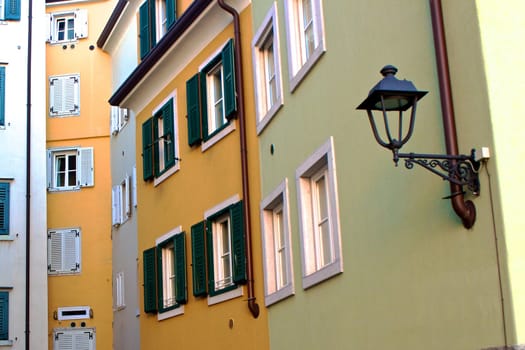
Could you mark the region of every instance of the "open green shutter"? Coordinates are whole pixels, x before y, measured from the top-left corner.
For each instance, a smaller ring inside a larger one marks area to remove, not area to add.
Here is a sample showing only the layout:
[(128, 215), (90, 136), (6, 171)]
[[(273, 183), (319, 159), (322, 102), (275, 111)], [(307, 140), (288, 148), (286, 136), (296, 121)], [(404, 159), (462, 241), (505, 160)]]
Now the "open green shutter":
[(206, 283), (206, 265), (205, 232), (205, 221), (201, 221), (191, 227), (192, 258), (192, 262), (193, 292), (194, 296), (203, 296), (207, 294)]
[(186, 82), (186, 92), (187, 112), (188, 134), (188, 143), (191, 147), (197, 144), (202, 140), (201, 133), (201, 113), (199, 93), (199, 72)]
[(244, 221), (242, 200), (230, 206), (230, 210), (232, 237), (233, 266), (233, 281), (236, 283), (245, 283), (247, 279), (246, 272), (246, 257), (245, 242)]
[(9, 201), (10, 203), (9, 196), (9, 183), (0, 183), (0, 235), (5, 235), (9, 234)]
[(142, 139), (143, 173), (143, 177), (145, 181), (152, 179), (154, 175), (153, 170), (153, 163), (154, 159), (153, 148), (153, 118), (149, 118), (142, 126)]
[(140, 54), (141, 60), (150, 51), (151, 45), (150, 31), (153, 29), (150, 25), (149, 6), (149, 1), (147, 1), (141, 5), (139, 9), (139, 20), (140, 34), (139, 32), (140, 38)]
[(166, 11), (167, 23), (167, 27), (170, 28), (173, 23), (175, 23), (177, 17), (176, 8), (176, 0), (166, 0)]
[(236, 103), (235, 76), (234, 57), (233, 44), (233, 40), (229, 40), (223, 49), (222, 52), (223, 76), (224, 80), (224, 95), (225, 111), (225, 115), (227, 119), (231, 119), (236, 111), (237, 108)]
[(174, 165), (175, 161), (175, 145), (174, 122), (173, 99), (170, 99), (162, 108), (164, 136), (163, 140), (164, 144), (164, 155), (165, 169), (169, 168)]
[(1, 66), (0, 69), (0, 126), (5, 126), (5, 67)]
[(9, 327), (9, 292), (1, 291), (0, 294), (0, 340), (8, 340), (9, 336), (9, 331), (8, 333)]
[(7, 20), (20, 20), (21, 16), (21, 0), (6, 0), (5, 3), (5, 17), (3, 17)]
[(143, 261), (144, 283), (144, 311), (147, 313), (153, 313), (157, 312), (157, 290), (156, 265), (156, 247), (147, 249), (143, 253)]
[(183, 232), (174, 236), (175, 265), (176, 285), (176, 292), (175, 299), (177, 303), (181, 304), (185, 304), (187, 301), (187, 295), (186, 262), (186, 245), (185, 232)]

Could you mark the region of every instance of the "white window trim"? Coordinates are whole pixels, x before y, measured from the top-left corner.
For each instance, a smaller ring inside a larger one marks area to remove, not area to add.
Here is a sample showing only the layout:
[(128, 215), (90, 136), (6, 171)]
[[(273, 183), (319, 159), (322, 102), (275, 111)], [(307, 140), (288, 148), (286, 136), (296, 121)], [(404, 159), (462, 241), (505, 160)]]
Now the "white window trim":
[[(218, 132), (211, 137), (201, 143), (201, 152), (204, 152), (210, 148), (221, 140), (229, 134), (236, 130), (235, 121), (233, 118), (226, 122), (230, 123), (224, 127)], [(219, 55), (221, 55), (222, 50), (226, 45), (228, 43), (229, 39), (228, 39), (205, 60), (201, 64), (198, 69), (199, 73), (203, 71), (209, 63)], [(208, 83), (207, 88), (206, 95), (208, 92)]]
[[(49, 23), (47, 37), (47, 41), (51, 44), (56, 44), (73, 43), (81, 39), (88, 37), (88, 15), (87, 10), (83, 9), (74, 9), (76, 10), (56, 12), (45, 15), (49, 19)], [(74, 39), (60, 40), (57, 39), (57, 32), (56, 23), (57, 19), (63, 18), (69, 16), (73, 16), (74, 20)]]
[[(178, 122), (177, 112), (177, 108), (176, 89), (171, 94), (166, 97), (153, 111), (152, 115), (154, 115), (171, 99), (173, 99), (173, 126), (174, 140), (171, 142), (174, 142), (174, 156), (176, 159), (180, 159), (179, 137)], [(155, 187), (162, 183), (168, 178), (175, 173), (180, 170), (180, 161), (181, 160), (176, 160), (174, 165), (158, 177), (154, 177), (153, 182), (153, 186)]]
[[(208, 305), (212, 305), (216, 304), (239, 297), (243, 295), (243, 290), (242, 286), (238, 286), (236, 289), (213, 296), (208, 296)], [(236, 194), (228, 198), (222, 202), (209, 209), (205, 211), (204, 217), (207, 218), (232, 205), (240, 201), (239, 195)]]
[(117, 106), (111, 106), (110, 115), (111, 126), (110, 130), (112, 135), (115, 136), (128, 124), (130, 111), (126, 108), (122, 108)]
[(119, 311), (125, 309), (126, 305), (125, 300), (125, 285), (124, 272), (120, 271), (115, 274), (115, 310)]
[[(82, 235), (81, 230), (78, 226), (77, 228), (52, 229), (48, 229), (48, 242), (47, 253), (48, 275), (50, 276), (73, 275), (77, 275), (81, 273), (82, 269), (82, 253), (81, 255), (82, 247)], [(62, 270), (53, 271), (49, 271), (49, 266), (51, 262), (50, 255), (52, 247), (49, 246), (49, 235), (54, 232), (65, 232), (67, 231), (71, 232), (74, 231), (78, 232), (75, 238), (75, 257), (78, 264), (78, 268), (74, 271)]]
[[(252, 43), (252, 54), (254, 70), (254, 87), (256, 102), (257, 134), (259, 135), (283, 105), (283, 96), (281, 64), (280, 49), (280, 44), (276, 2), (274, 2), (264, 19), (261, 25), (255, 34)], [(264, 64), (261, 47), (266, 43), (269, 38), (270, 32), (272, 32), (273, 43), (274, 65), (276, 89), (276, 99), (274, 104), (265, 112), (266, 86), (263, 71), (261, 65)]]
[[(77, 191), (84, 187), (94, 187), (94, 147), (61, 147), (59, 148), (51, 148), (47, 149), (47, 173), (48, 191), (52, 192)], [(66, 152), (70, 152), (75, 150), (77, 153), (77, 185), (65, 187), (55, 187), (55, 165), (54, 158), (55, 154)], [(82, 159), (88, 156), (90, 160)], [(87, 175), (83, 174), (85, 170), (88, 174)], [(88, 182), (83, 183), (83, 179)]]
[(323, 54), (326, 50), (324, 22), (322, 0), (312, 0), (313, 21), (314, 27), (314, 34), (318, 42), (316, 47), (306, 62), (301, 63), (301, 58), (298, 49), (300, 39), (297, 30), (297, 24), (299, 20), (296, 12), (294, 2), (298, 0), (285, 0), (284, 3), (286, 28), (288, 48), (289, 84), (290, 92), (293, 92)]
[[(295, 292), (293, 273), (291, 235), (288, 185), (288, 180), (285, 179), (267, 196), (261, 202), (260, 209), (263, 252), (265, 283), (265, 305), (269, 306), (294, 294)], [(273, 292), (269, 292), (269, 286), (268, 282), (270, 278), (275, 279), (275, 271), (270, 271), (268, 264), (268, 259), (273, 259), (275, 265), (275, 259), (273, 247), (269, 249), (268, 234), (274, 234), (271, 219), (273, 214), (273, 210), (277, 205), (278, 202), (282, 206), (284, 234), (287, 248), (286, 252), (286, 256), (288, 263), (285, 270), (287, 277), (288, 283), (280, 289)]]
[[(175, 308), (165, 312), (157, 312), (157, 320), (160, 321), (170, 318), (185, 314), (184, 313), (184, 304), (179, 304), (179, 306)], [(158, 247), (162, 243), (176, 235), (182, 233), (182, 226), (177, 226), (170, 231), (163, 235), (157, 238), (155, 242), (155, 246)]]
[(112, 223), (115, 228), (123, 224), (131, 218), (132, 212), (132, 193), (131, 185), (132, 179), (127, 173), (124, 179), (120, 184), (113, 186), (112, 191)]
[[(302, 278), (303, 288), (306, 289), (312, 286), (343, 272), (343, 263), (338, 199), (335, 158), (333, 141), (333, 137), (331, 137), (297, 168), (296, 173), (297, 198), (299, 206), (299, 219), (300, 241), (302, 256)], [(307, 247), (306, 236), (312, 235), (311, 218), (311, 210), (308, 203), (311, 201), (311, 194), (306, 193), (308, 189), (306, 188), (305, 183), (310, 181), (310, 177), (321, 164), (321, 167), (326, 166), (327, 170), (328, 192), (330, 212), (331, 233), (331, 237), (333, 244), (334, 253), (333, 262), (307, 275)]]

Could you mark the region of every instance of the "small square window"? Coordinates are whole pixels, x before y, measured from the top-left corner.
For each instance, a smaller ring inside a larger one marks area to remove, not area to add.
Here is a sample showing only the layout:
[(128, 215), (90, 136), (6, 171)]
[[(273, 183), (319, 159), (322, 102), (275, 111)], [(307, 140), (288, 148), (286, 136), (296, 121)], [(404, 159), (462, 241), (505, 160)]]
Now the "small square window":
[(285, 10), (287, 30), (289, 71), (290, 77), (290, 88), (292, 93), (298, 85), (326, 50), (325, 46), (323, 17), (322, 8), (322, 0), (285, 0)]
[(261, 216), (264, 262), (265, 284), (265, 304), (268, 306), (293, 294), (294, 292), (292, 261), (289, 217), (287, 180), (285, 180), (269, 195), (261, 202)]
[(252, 42), (254, 69), (254, 79), (256, 98), (257, 132), (260, 134), (265, 127), (283, 104), (280, 54), (276, 3), (274, 3), (256, 34)]
[(337, 190), (335, 159), (333, 149), (333, 140), (331, 138), (322, 146), (296, 170), (296, 181), (297, 185), (300, 220), (300, 232), (302, 253), (303, 287), (307, 288), (342, 272), (343, 270)]
[(89, 187), (94, 186), (93, 150), (90, 146), (85, 148), (48, 149), (48, 165), (47, 169), (48, 187), (48, 191), (53, 191), (76, 190), (82, 187)]
[(75, 41), (79, 39), (86, 38), (88, 35), (88, 27), (87, 10), (75, 10), (77, 11), (65, 12), (60, 12), (48, 14), (50, 26), (49, 25), (48, 41), (51, 43), (62, 43)]

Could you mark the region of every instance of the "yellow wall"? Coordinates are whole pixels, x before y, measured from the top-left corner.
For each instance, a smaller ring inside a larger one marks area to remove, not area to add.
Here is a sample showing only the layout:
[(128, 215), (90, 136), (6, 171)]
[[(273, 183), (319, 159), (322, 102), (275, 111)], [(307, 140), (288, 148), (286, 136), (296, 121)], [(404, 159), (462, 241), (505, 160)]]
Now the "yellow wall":
[[(204, 212), (236, 194), (242, 199), (242, 188), (239, 131), (239, 121), (235, 119), (236, 130), (203, 153), (200, 146), (189, 148), (187, 138), (186, 81), (198, 72), (199, 66), (216, 52), (218, 48), (234, 35), (232, 25), (218, 35), (199, 53), (137, 116), (137, 140), (142, 140), (141, 125), (170, 93), (176, 91), (176, 113), (181, 163), (180, 170), (156, 187), (150, 182), (144, 182), (141, 177), (142, 166), (141, 141), (137, 142), (136, 152), (137, 156), (139, 208), (138, 212), (139, 286), (143, 284), (142, 251), (156, 245), (154, 240), (180, 225), (186, 233), (188, 303), (184, 307), (184, 314), (162, 321), (157, 321), (157, 315), (144, 314), (143, 309), (143, 288), (140, 286), (141, 324), (141, 347), (145, 349), (183, 348), (194, 349), (215, 348), (268, 349), (267, 317), (264, 305), (260, 234), (259, 213), (259, 167), (255, 129), (254, 107), (252, 90), (250, 40), (252, 36), (251, 27), (251, 7), (242, 13), (242, 41), (246, 95), (246, 120), (248, 137), (252, 230), (254, 259), (257, 263), (254, 267), (256, 298), (261, 310), (260, 316), (255, 320), (248, 310), (246, 286), (242, 297), (209, 306), (206, 298), (195, 298), (192, 293), (191, 246), (190, 226), (204, 219)], [(229, 321), (233, 319), (233, 329), (229, 328)]]
[(72, 321), (54, 321), (53, 314), (58, 307), (75, 306), (90, 306), (93, 311), (93, 318), (86, 320), (73, 320), (79, 328), (81, 322), (86, 322), (85, 327), (96, 329), (96, 348), (101, 349), (112, 349), (112, 321), (111, 192), (109, 140), (109, 107), (106, 100), (110, 94), (110, 64), (109, 57), (96, 47), (96, 40), (112, 10), (114, 1), (105, 1), (82, 4), (55, 6), (47, 6), (48, 13), (72, 10), (79, 8), (88, 10), (88, 38), (65, 44), (46, 44), (46, 76), (76, 73), (80, 73), (80, 116), (53, 118), (48, 117), (49, 105), (49, 91), (47, 87), (47, 109), (42, 115), (47, 119), (47, 147), (94, 147), (94, 187), (89, 187), (76, 191), (56, 192), (48, 193), (48, 229), (73, 228), (81, 228), (81, 273), (73, 275), (48, 276), (49, 348), (53, 346), (53, 328), (69, 328)]

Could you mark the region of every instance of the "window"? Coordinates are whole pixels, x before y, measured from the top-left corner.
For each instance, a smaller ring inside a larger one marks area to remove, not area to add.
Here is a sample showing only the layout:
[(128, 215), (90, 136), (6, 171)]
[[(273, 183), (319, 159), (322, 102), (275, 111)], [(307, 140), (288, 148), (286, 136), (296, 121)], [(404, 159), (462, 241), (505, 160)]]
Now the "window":
[(4, 290), (0, 290), (0, 345), (4, 345), (1, 341), (9, 341), (9, 292)]
[(0, 0), (0, 20), (20, 20), (21, 14), (21, 0)]
[(113, 186), (112, 191), (112, 222), (113, 226), (118, 226), (122, 224), (128, 220), (131, 216), (131, 182), (132, 180), (130, 176), (126, 175), (125, 179), (118, 185)]
[(147, 313), (158, 313), (159, 320), (178, 315), (184, 312), (182, 305), (187, 302), (187, 298), (185, 234), (180, 227), (158, 239), (156, 246), (148, 249), (143, 252), (144, 283), (144, 311)]
[[(239, 199), (234, 197), (207, 212), (206, 219), (192, 226), (191, 230), (192, 242), (193, 290), (194, 296), (203, 296), (207, 294), (212, 297), (237, 289), (239, 285), (246, 282), (246, 265), (244, 227), (242, 201), (234, 201)], [(215, 303), (214, 299), (209, 301), (210, 304)]]
[(336, 176), (335, 171), (335, 159), (333, 149), (333, 139), (331, 138), (322, 146), (296, 170), (296, 175), (300, 220), (300, 232), (302, 253), (303, 287), (307, 288), (341, 272), (343, 267), (341, 250)]
[(265, 284), (265, 301), (266, 307), (293, 294), (294, 292), (291, 250), (291, 245), (289, 217), (287, 180), (285, 180), (269, 195), (261, 202), (261, 216), (264, 262)]
[(72, 328), (65, 329), (53, 329), (53, 350), (72, 350), (77, 349), (92, 350), (96, 350), (96, 334), (94, 328), (80, 328), (76, 329)]
[(9, 233), (10, 203), (10, 183), (4, 182), (0, 182), (0, 235), (8, 235)]
[(48, 149), (48, 167), (47, 167), (48, 191), (78, 190), (82, 187), (90, 187), (94, 186), (94, 174), (93, 151), (92, 147), (84, 148)]
[(51, 43), (62, 43), (74, 41), (84, 38), (87, 38), (88, 34), (88, 17), (87, 10), (82, 10), (78, 10), (69, 12), (61, 12), (48, 14), (49, 22), (48, 41)]
[(5, 91), (6, 75), (6, 70), (4, 66), (0, 66), (0, 127), (4, 127), (5, 125), (5, 101), (6, 103), (5, 97), (6, 89)]
[(81, 264), (80, 257), (81, 253), (80, 234), (80, 229), (64, 229), (60, 230), (48, 230), (48, 274), (52, 275), (71, 274), (80, 273), (81, 269)]
[(198, 145), (202, 140), (214, 143), (213, 139), (221, 139), (224, 135), (223, 130), (227, 134), (233, 130), (233, 128), (227, 128), (230, 124), (229, 120), (233, 118), (237, 109), (236, 100), (233, 47), (233, 41), (229, 40), (219, 53), (203, 66), (199, 73), (193, 76), (186, 84), (188, 123), (188, 141), (190, 146)]
[(176, 0), (147, 0), (139, 8), (140, 45), (140, 57), (144, 58), (155, 45), (167, 32), (171, 26), (176, 20)]
[(174, 112), (174, 102), (175, 97), (170, 97), (163, 105), (154, 112), (153, 116), (146, 120), (142, 125), (143, 169), (143, 177), (145, 181), (155, 179), (154, 186), (161, 182), (167, 177), (179, 169), (177, 153), (179, 148), (176, 147), (177, 139), (177, 133)]
[(118, 134), (127, 123), (129, 119), (129, 110), (125, 108), (121, 108), (117, 106), (111, 106), (111, 112), (110, 116), (111, 124), (111, 130), (112, 135), (114, 135)]
[(285, 0), (285, 12), (287, 28), (289, 70), (290, 78), (290, 88), (293, 92), (296, 87), (325, 51), (324, 28), (322, 8), (322, 0)]
[(65, 116), (80, 115), (80, 74), (69, 74), (71, 75), (53, 76), (49, 77), (49, 117), (60, 117)]
[(125, 287), (124, 280), (124, 272), (121, 271), (116, 273), (115, 278), (114, 288), (115, 294), (115, 309), (117, 310), (121, 310), (125, 308), (125, 300), (124, 285)]
[(254, 79), (256, 98), (257, 132), (260, 133), (283, 104), (280, 55), (276, 4), (275, 2), (254, 37), (252, 44), (254, 68), (255, 79)]

